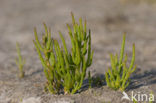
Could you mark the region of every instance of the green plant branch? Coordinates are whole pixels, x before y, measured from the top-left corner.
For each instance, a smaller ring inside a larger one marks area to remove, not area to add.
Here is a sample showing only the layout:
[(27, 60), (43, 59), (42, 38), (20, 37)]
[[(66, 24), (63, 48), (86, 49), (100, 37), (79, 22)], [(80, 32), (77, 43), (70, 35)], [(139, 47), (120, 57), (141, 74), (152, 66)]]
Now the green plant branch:
[[(112, 66), (111, 70), (109, 67), (108, 72), (105, 73), (106, 83), (107, 81), (107, 86), (115, 90), (121, 89), (119, 90), (124, 91), (129, 84), (130, 83), (130, 79), (129, 79), (131, 75), (136, 69), (136, 65), (134, 65), (135, 59), (135, 45), (133, 44), (132, 52), (133, 50), (131, 62), (129, 67), (126, 66), (127, 58), (127, 54), (124, 56), (125, 40), (126, 35), (125, 34), (123, 35), (122, 48), (121, 46), (119, 61), (118, 59), (118, 55), (116, 54), (117, 55), (110, 54), (111, 64), (111, 68)], [(124, 61), (123, 59), (124, 58)]]
[(14, 60), (16, 61), (16, 65), (18, 66), (19, 72), (19, 78), (23, 78), (24, 77), (24, 73), (23, 68), (25, 63), (25, 59), (22, 58), (20, 47), (18, 42), (16, 42), (16, 48), (18, 56), (18, 59)]

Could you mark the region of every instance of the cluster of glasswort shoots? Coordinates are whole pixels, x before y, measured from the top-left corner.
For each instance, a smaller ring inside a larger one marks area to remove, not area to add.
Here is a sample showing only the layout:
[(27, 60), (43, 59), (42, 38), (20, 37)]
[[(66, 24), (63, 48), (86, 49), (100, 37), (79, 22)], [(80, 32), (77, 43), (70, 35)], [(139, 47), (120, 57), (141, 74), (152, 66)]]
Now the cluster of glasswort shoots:
[(129, 67), (126, 66), (127, 58), (128, 60), (127, 56), (128, 57), (126, 53), (125, 57), (123, 61), (124, 54), (125, 42), (125, 35), (123, 35), (123, 39), (122, 46), (120, 52), (120, 57), (118, 60), (118, 55), (116, 54), (117, 55), (110, 54), (111, 64), (111, 68), (113, 69), (108, 68), (108, 72), (105, 73), (105, 76), (108, 87), (109, 87), (116, 90), (121, 89), (119, 90), (124, 91), (127, 86), (128, 86), (130, 82), (130, 78), (129, 80), (131, 74), (136, 70), (136, 64), (134, 67), (135, 57), (135, 44), (133, 44), (133, 50), (132, 50), (133, 52), (131, 62)]
[[(65, 94), (73, 94), (79, 91), (81, 88), (88, 72), (89, 87), (91, 88), (91, 86), (93, 82), (90, 71), (86, 69), (91, 66), (94, 52), (91, 48), (91, 31), (87, 29), (86, 22), (85, 20), (83, 24), (82, 18), (79, 19), (79, 22), (76, 22), (76, 21), (73, 14), (71, 12), (72, 18), (72, 27), (71, 27), (67, 24), (68, 29), (68, 33), (70, 37), (71, 43), (71, 51), (69, 51), (64, 38), (61, 32), (59, 32), (60, 37), (62, 41), (62, 46), (59, 44), (57, 40), (51, 37), (51, 31), (44, 23), (45, 32), (42, 38), (42, 43), (40, 43), (37, 33), (36, 27), (34, 30), (35, 40), (33, 40), (36, 49), (41, 62), (44, 68), (44, 71), (47, 81), (45, 88), (49, 92), (54, 94), (58, 94), (62, 92), (62, 89)], [(111, 70), (109, 67), (108, 72), (105, 73), (105, 79), (108, 87), (109, 87), (115, 90), (119, 90), (124, 91), (129, 84), (130, 82), (130, 77), (132, 73), (136, 70), (136, 64), (134, 67), (135, 55), (135, 46), (133, 43), (133, 53), (130, 65), (128, 68), (126, 64), (127, 60), (127, 55), (128, 54), (124, 55), (125, 41), (125, 35), (123, 35), (123, 40), (119, 59), (117, 53), (116, 55), (110, 54), (111, 64)], [(18, 68), (19, 66), (20, 75), (21, 79), (24, 75), (23, 66), (25, 62), (22, 58), (20, 50), (18, 44), (17, 45), (17, 51), (19, 59), (17, 62)]]
[[(80, 17), (79, 24), (75, 22), (74, 16), (72, 14), (73, 26), (73, 30), (67, 25), (68, 26), (69, 34), (71, 41), (72, 47), (71, 49), (71, 53), (67, 50), (67, 46), (63, 36), (61, 32), (59, 33), (63, 44), (63, 48), (61, 48), (57, 40), (51, 38), (51, 34), (50, 30), (48, 30), (46, 25), (44, 24), (45, 29), (45, 33), (42, 39), (43, 43), (41, 45), (40, 42), (39, 42), (37, 34), (36, 29), (34, 31), (35, 35), (35, 39), (34, 44), (38, 53), (42, 64), (44, 68), (44, 72), (47, 79), (48, 80), (47, 85), (47, 89), (52, 93), (59, 93), (61, 89), (62, 86), (64, 90), (64, 93), (72, 93), (72, 94), (76, 92), (80, 89), (82, 85), (86, 75), (87, 68), (92, 64), (93, 52), (91, 49), (91, 34), (90, 29), (88, 33), (86, 27), (86, 21), (83, 26), (82, 21), (82, 20)], [(43, 52), (44, 56), (43, 58), (42, 54)]]

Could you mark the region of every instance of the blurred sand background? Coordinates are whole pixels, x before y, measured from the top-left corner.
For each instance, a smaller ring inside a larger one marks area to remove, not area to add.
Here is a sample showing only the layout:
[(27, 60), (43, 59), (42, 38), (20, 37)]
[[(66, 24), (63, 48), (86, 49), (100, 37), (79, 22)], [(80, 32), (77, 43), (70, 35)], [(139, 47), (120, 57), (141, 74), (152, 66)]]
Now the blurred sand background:
[[(98, 74), (99, 75), (103, 75), (104, 73), (110, 65), (109, 53), (112, 52), (112, 53), (119, 52), (122, 39), (122, 35), (125, 31), (127, 33), (126, 40), (126, 52), (128, 53), (129, 59), (131, 59), (132, 45), (134, 42), (136, 45), (136, 63), (138, 66), (137, 72), (133, 79), (136, 83), (128, 92), (129, 94), (132, 90), (137, 91), (147, 92), (148, 93), (152, 91), (156, 94), (156, 2), (143, 0), (144, 1), (130, 0), (0, 0), (0, 103), (17, 103), (25, 98), (35, 97), (40, 99), (38, 103), (76, 103), (101, 103), (105, 102), (117, 103), (121, 103), (121, 99), (122, 95), (120, 92), (115, 92), (109, 89), (105, 86), (98, 88), (93, 88), (96, 90), (90, 91), (85, 91), (79, 94), (72, 96), (54, 96), (50, 94), (46, 94), (43, 89), (44, 87), (45, 79), (42, 66), (35, 51), (34, 46), (32, 41), (34, 38), (33, 32), (33, 28), (36, 27), (41, 38), (42, 33), (44, 30), (42, 23), (44, 22), (51, 28), (53, 36), (59, 40), (58, 31), (61, 31), (65, 37), (68, 45), (70, 45), (70, 41), (67, 30), (66, 23), (71, 24), (71, 18), (70, 14), (71, 10), (74, 13), (77, 20), (80, 17), (87, 20), (87, 26), (91, 29), (92, 33), (92, 45), (95, 52), (94, 56), (93, 65), (89, 68), (91, 71), (93, 76)], [(16, 50), (16, 42), (19, 42), (21, 45), (22, 54), (26, 59), (26, 63), (25, 68), (26, 76), (23, 80), (19, 80), (17, 77), (18, 70), (15, 64), (15, 58), (17, 57)], [(94, 91), (99, 94), (94, 95)]]

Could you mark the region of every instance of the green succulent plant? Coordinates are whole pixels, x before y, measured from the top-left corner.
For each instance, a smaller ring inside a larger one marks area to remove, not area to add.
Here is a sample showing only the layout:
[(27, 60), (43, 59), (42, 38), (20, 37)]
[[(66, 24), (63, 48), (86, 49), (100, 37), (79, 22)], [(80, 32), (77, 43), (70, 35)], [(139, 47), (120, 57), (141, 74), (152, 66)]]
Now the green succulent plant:
[[(118, 60), (118, 55), (116, 54), (117, 55), (110, 54), (111, 64), (111, 68), (112, 69), (108, 68), (108, 72), (105, 73), (105, 77), (108, 88), (109, 87), (115, 90), (119, 90), (118, 89), (122, 91), (124, 91), (129, 84), (130, 82), (130, 77), (132, 73), (136, 70), (136, 64), (134, 67), (135, 57), (135, 44), (133, 44), (133, 50), (132, 50), (133, 52), (131, 62), (128, 68), (126, 64), (127, 60), (127, 53), (124, 57), (125, 39), (125, 36), (127, 35), (123, 35), (123, 40), (121, 49), (120, 53), (120, 57)], [(124, 58), (124, 61), (123, 59)]]
[(23, 78), (25, 74), (24, 69), (23, 71), (23, 67), (25, 63), (25, 59), (22, 58), (20, 47), (18, 42), (16, 42), (16, 48), (18, 56), (18, 59), (14, 60), (16, 61), (16, 66), (17, 64), (19, 71), (19, 75), (18, 73), (19, 78)]
[(92, 63), (93, 56), (93, 52), (91, 49), (91, 33), (90, 29), (88, 32), (86, 25), (86, 20), (83, 25), (82, 20), (82, 18), (79, 19), (79, 25), (75, 20), (73, 13), (72, 16), (72, 29), (67, 23), (68, 31), (69, 29), (69, 34), (71, 41), (72, 47), (70, 52), (67, 48), (67, 46), (65, 40), (61, 32), (59, 32), (59, 34), (63, 44), (63, 47), (61, 47), (56, 39), (51, 38), (51, 33), (50, 28), (49, 30), (45, 24), (44, 23), (45, 31), (45, 32), (42, 39), (42, 43), (40, 43), (38, 38), (36, 29), (34, 29), (35, 39), (34, 41), (33, 41), (40, 59), (42, 64), (44, 68), (44, 72), (47, 79), (47, 83), (46, 87), (48, 91), (55, 94), (56, 93), (60, 93), (63, 88), (65, 94), (76, 93), (82, 86), (84, 80), (86, 76), (87, 69)]

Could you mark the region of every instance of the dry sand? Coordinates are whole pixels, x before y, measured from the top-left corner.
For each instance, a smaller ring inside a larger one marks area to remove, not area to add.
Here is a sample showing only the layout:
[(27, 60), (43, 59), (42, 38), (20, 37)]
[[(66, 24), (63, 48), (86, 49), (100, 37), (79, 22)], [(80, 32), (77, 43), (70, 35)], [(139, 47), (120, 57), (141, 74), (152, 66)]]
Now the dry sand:
[[(121, 0), (0, 0), (0, 103), (20, 103), (21, 100), (24, 103), (123, 103), (128, 103), (128, 101), (121, 101), (122, 93), (118, 91), (114, 91), (110, 89), (104, 85), (99, 87), (95, 87), (89, 90), (85, 90), (80, 93), (73, 95), (56, 95), (48, 94), (44, 92), (44, 83), (47, 81), (44, 75), (42, 66), (34, 48), (32, 41), (34, 39), (33, 30), (34, 27), (37, 27), (40, 37), (43, 31), (43, 24), (41, 23), (45, 22), (52, 30), (53, 36), (59, 40), (58, 31), (62, 31), (64, 36), (66, 36), (68, 46), (70, 43), (67, 31), (66, 23), (71, 24), (71, 20), (70, 13), (72, 11), (77, 19), (80, 17), (86, 18), (88, 23), (88, 28), (92, 29), (92, 45), (95, 52), (94, 56), (93, 65), (89, 68), (91, 71), (93, 76), (95, 75), (99, 75), (103, 76), (105, 72), (110, 65), (109, 53), (112, 52), (113, 53), (117, 52), (119, 53), (122, 37), (123, 32), (127, 32), (126, 43), (126, 51), (130, 60), (132, 49), (132, 43), (136, 43), (136, 64), (138, 65), (137, 72), (132, 76), (132, 80), (133, 84), (131, 84), (126, 92), (129, 96), (133, 90), (136, 94), (139, 92), (149, 94), (152, 90), (155, 95), (156, 99), (156, 27), (156, 4), (154, 3), (141, 2), (136, 4), (131, 2), (128, 3)], [(26, 64), (24, 68), (26, 75), (24, 79), (18, 79), (17, 76), (18, 70), (15, 64), (15, 58), (17, 57), (16, 50), (16, 40), (21, 44), (22, 54), (26, 59)]]

